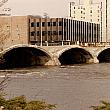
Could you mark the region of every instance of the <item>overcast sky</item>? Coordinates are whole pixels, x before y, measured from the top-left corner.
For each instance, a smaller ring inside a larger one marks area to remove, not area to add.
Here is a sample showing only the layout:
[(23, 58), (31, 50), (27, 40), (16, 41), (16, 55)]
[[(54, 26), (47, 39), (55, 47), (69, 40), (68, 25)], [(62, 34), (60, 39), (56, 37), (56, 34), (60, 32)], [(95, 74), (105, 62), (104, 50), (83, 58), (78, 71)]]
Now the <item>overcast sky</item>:
[[(41, 15), (41, 16), (45, 13), (49, 13), (47, 14), (51, 17), (66, 17), (68, 14), (68, 3), (71, 1), (72, 2), (76, 1), (74, 2), (78, 2), (80, 0), (10, 0), (1, 8), (6, 7), (10, 7), (12, 9), (12, 13), (15, 15)], [(96, 2), (101, 0), (94, 0)], [(82, 3), (82, 0), (81, 1)]]

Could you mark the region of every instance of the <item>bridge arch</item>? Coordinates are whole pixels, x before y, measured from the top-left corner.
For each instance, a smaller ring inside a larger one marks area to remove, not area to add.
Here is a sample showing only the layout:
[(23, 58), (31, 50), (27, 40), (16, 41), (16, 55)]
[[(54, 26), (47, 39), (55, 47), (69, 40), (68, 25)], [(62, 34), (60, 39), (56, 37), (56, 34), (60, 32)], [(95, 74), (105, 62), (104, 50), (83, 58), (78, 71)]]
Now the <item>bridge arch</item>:
[(110, 62), (110, 48), (104, 48), (103, 50), (98, 53), (97, 58), (99, 60), (99, 64), (100, 63)]
[(13, 68), (22, 67), (38, 65), (42, 66), (45, 65), (49, 65), (48, 61), (49, 63), (52, 60), (51, 55), (51, 54), (47, 52), (43, 49), (42, 48), (28, 45), (17, 45), (12, 47), (11, 47), (7, 49), (2, 52), (1, 51), (3, 62), (0, 66), (6, 68)]
[(94, 61), (92, 54), (90, 54), (90, 52), (83, 48), (79, 47), (70, 47), (72, 48), (67, 48), (62, 50), (62, 51), (59, 52), (58, 56), (59, 62), (60, 60), (61, 65), (67, 65), (76, 64), (89, 63), (93, 63)]

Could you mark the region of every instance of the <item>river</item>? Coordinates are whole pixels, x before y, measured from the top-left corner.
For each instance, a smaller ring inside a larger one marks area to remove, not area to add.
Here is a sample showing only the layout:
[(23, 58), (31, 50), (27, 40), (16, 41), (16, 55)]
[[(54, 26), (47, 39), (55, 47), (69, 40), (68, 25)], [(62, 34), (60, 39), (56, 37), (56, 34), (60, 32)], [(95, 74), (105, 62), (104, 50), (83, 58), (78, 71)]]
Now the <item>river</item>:
[(11, 98), (15, 96), (24, 95), (30, 100), (31, 99), (44, 100), (48, 102), (53, 104), (57, 104), (57, 109), (55, 110), (91, 110), (93, 109), (89, 107), (93, 105), (98, 105), (100, 100), (110, 101), (110, 63), (102, 63), (100, 64), (85, 64), (81, 65), (63, 66), (57, 66), (37, 67), (23, 68), (8, 70), (0, 70), (0, 74), (1, 78), (6, 74), (10, 77), (6, 87), (4, 91), (6, 94), (6, 98)]

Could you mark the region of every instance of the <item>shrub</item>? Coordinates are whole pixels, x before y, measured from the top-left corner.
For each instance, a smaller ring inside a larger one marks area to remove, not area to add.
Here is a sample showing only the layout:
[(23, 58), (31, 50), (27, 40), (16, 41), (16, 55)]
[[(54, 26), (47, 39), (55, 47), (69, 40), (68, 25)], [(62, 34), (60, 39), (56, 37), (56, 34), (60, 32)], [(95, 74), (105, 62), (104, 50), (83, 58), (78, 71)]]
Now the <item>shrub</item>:
[(57, 107), (56, 106), (56, 105), (49, 104), (44, 101), (35, 101), (37, 100), (33, 101), (30, 101), (28, 102), (25, 97), (26, 96), (21, 96), (17, 97), (7, 100), (1, 95), (0, 98), (0, 106), (3, 106), (5, 108), (2, 110), (52, 110)]

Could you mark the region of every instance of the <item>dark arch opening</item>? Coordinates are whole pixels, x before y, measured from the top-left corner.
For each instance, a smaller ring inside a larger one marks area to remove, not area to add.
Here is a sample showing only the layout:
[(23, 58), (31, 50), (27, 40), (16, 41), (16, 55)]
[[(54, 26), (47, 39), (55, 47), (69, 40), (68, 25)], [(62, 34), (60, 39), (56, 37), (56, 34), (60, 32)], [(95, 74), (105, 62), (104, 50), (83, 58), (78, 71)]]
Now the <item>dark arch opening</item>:
[(15, 48), (7, 52), (3, 55), (4, 63), (2, 63), (2, 65), (0, 67), (3, 68), (15, 68), (33, 66), (37, 65), (38, 67), (39, 65), (42, 66), (46, 64), (46, 62), (47, 62), (51, 59), (49, 55), (48, 55), (43, 51), (42, 50), (31, 47), (17, 47), (19, 48)]
[(99, 63), (104, 63), (108, 62), (106, 63), (110, 62), (110, 48), (104, 50), (98, 55), (97, 59), (98, 57)]
[(62, 66), (63, 65), (67, 65), (76, 64), (89, 63), (93, 63), (93, 58), (91, 54), (85, 50), (81, 48), (73, 48), (71, 49), (70, 49), (66, 51), (63, 53), (62, 54), (59, 58), (59, 60)]

